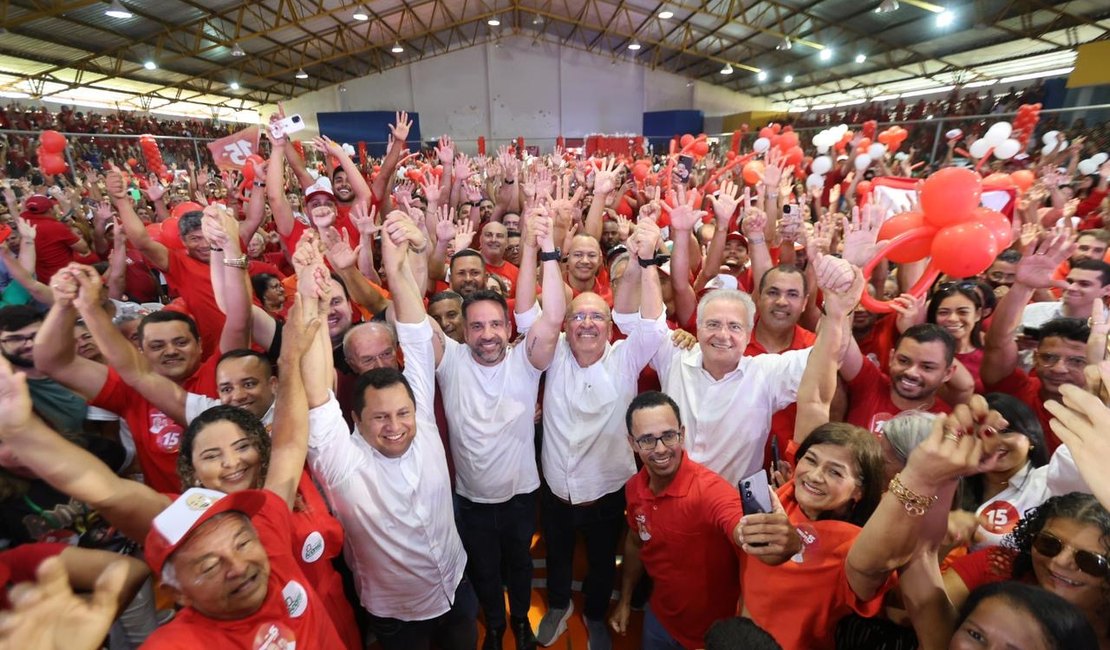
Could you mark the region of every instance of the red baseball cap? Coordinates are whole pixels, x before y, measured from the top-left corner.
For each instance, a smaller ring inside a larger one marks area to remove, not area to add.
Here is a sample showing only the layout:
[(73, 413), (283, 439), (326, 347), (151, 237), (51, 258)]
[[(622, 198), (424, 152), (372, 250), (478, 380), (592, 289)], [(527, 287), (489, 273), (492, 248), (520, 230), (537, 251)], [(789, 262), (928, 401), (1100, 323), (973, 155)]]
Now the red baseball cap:
[(146, 561), (155, 573), (159, 574), (167, 561), (199, 526), (218, 514), (235, 511), (251, 517), (261, 509), (267, 498), (265, 490), (244, 490), (230, 494), (202, 488), (191, 488), (182, 494), (168, 507), (156, 516), (146, 538), (144, 552)]
[(749, 248), (749, 243), (746, 237), (741, 232), (737, 231), (733, 231), (728, 233), (725, 241), (740, 241), (745, 248)]
[(52, 209), (54, 202), (47, 196), (37, 194), (31, 196), (25, 201), (24, 208), (25, 213), (34, 214), (46, 214)]

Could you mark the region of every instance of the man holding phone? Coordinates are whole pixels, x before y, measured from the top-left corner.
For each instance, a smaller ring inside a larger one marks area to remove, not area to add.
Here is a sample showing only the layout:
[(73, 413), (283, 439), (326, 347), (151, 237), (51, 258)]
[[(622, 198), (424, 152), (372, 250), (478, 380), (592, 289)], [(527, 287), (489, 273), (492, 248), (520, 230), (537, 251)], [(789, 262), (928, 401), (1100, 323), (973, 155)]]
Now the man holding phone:
[[(668, 395), (654, 391), (638, 394), (625, 413), (629, 444), (643, 462), (643, 469), (626, 483), (628, 531), (624, 547), (621, 596), (609, 623), (619, 635), (627, 633), (633, 588), (645, 568), (656, 583), (644, 614), (643, 647), (656, 648), (702, 647), (705, 633), (714, 621), (736, 615), (740, 592), (737, 556), (733, 545), (771, 565), (781, 564), (801, 549), (801, 541), (790, 524), (780, 502), (764, 480), (758, 489), (752, 476), (745, 480), (753, 490), (766, 490), (761, 497), (772, 513), (745, 515), (737, 490), (716, 474), (684, 455), (684, 434), (678, 405)], [(700, 569), (692, 572), (689, 558), (697, 558)]]

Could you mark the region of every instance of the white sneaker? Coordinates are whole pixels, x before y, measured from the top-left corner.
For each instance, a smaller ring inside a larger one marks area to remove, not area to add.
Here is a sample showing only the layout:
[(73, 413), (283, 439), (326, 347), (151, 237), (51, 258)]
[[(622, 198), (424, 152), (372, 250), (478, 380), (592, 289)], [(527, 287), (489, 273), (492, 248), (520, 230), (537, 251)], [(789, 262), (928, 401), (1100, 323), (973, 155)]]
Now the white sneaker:
[(549, 609), (544, 615), (537, 629), (536, 638), (539, 644), (545, 646), (550, 646), (567, 630), (567, 623), (574, 610), (573, 601), (570, 601), (566, 609)]

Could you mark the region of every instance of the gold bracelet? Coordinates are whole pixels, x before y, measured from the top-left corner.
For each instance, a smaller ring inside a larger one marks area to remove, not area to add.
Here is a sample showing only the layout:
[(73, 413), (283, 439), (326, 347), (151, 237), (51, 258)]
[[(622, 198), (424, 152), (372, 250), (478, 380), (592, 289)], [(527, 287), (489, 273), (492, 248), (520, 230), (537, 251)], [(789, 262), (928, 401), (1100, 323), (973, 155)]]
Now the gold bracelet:
[(247, 269), (249, 265), (247, 254), (243, 254), (237, 258), (226, 258), (222, 261), (225, 266), (243, 269)]
[(917, 494), (903, 485), (900, 479), (900, 474), (896, 474), (894, 478), (890, 481), (889, 490), (903, 505), (907, 513), (911, 516), (919, 517), (924, 515), (939, 498), (936, 496), (929, 497)]

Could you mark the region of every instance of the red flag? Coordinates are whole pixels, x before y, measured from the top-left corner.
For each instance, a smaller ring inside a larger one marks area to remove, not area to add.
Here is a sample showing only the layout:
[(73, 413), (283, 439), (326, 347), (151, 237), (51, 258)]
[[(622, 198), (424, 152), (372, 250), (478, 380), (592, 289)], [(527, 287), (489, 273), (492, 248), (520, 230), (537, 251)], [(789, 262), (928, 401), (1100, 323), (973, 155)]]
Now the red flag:
[(243, 168), (249, 156), (258, 153), (259, 138), (260, 134), (258, 126), (252, 126), (207, 144), (216, 166), (222, 170), (238, 170)]

